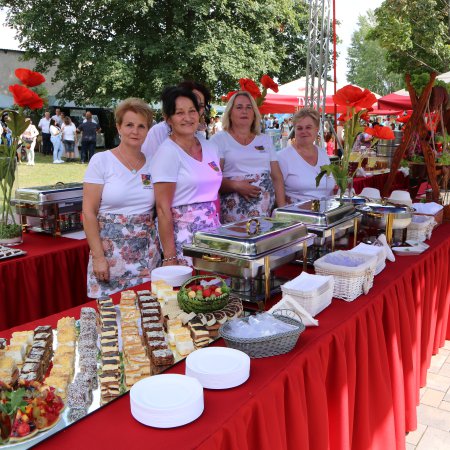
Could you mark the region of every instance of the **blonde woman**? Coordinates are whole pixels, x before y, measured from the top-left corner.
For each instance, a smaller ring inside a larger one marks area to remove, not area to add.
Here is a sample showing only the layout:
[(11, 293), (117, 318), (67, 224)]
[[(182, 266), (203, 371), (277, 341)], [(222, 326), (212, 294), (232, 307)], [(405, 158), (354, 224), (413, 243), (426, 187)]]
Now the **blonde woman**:
[(219, 149), (220, 162), (223, 173), (220, 198), (222, 223), (228, 223), (259, 216), (270, 216), (275, 204), (282, 207), (285, 203), (285, 197), (283, 180), (272, 139), (260, 132), (261, 117), (255, 101), (247, 91), (239, 91), (233, 95), (228, 103), (222, 118), (223, 131), (214, 135), (212, 139)]

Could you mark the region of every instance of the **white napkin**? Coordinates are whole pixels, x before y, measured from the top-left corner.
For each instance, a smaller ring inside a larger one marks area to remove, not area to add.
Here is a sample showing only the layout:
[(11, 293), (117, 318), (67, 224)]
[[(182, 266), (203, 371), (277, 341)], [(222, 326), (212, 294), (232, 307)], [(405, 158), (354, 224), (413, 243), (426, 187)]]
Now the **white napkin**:
[(434, 202), (431, 202), (427, 203), (415, 203), (412, 205), (418, 213), (429, 214), (433, 215), (437, 213), (442, 209), (443, 209), (443, 206), (438, 204)]
[(383, 245), (384, 249), (385, 247), (386, 257), (387, 259), (392, 262), (395, 262), (396, 259), (395, 256), (387, 242), (386, 236), (384, 234), (380, 234), (382, 235), (379, 235), (376, 242), (378, 242)]
[(318, 326), (319, 322), (310, 315), (291, 295), (285, 294), (282, 299), (271, 308), (268, 312), (272, 314), (275, 310), (282, 309), (290, 309), (300, 316), (305, 326)]
[(355, 176), (360, 177), (367, 177), (367, 175), (365, 171), (362, 167), (359, 167), (356, 171)]
[(409, 167), (402, 167), (397, 170), (402, 173), (404, 173), (402, 174), (406, 177), (408, 177), (410, 172)]

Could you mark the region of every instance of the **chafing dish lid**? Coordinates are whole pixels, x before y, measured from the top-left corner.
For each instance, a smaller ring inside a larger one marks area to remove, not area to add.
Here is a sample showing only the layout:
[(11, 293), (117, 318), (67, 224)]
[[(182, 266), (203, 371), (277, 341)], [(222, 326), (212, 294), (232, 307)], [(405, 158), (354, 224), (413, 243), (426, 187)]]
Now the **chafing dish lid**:
[(218, 250), (232, 253), (240, 255), (257, 255), (272, 250), (274, 250), (289, 242), (293, 242), (306, 237), (308, 233), (306, 227), (302, 223), (292, 222), (288, 222), (265, 217), (259, 217), (251, 219), (223, 225), (214, 230), (195, 232), (193, 238), (193, 244), (198, 247), (213, 250)]
[(83, 183), (64, 183), (60, 182), (53, 185), (38, 187), (19, 188), (15, 192), (15, 200), (30, 203), (45, 203), (80, 198), (82, 197)]
[(357, 205), (356, 207), (359, 211), (364, 212), (369, 212), (383, 214), (411, 214), (414, 210), (413, 208), (406, 206), (390, 204), (383, 205), (376, 203), (367, 203), (364, 205)]
[(355, 213), (355, 206), (349, 202), (343, 203), (333, 198), (328, 198), (324, 200), (310, 200), (292, 204), (275, 210), (275, 214), (278, 219), (290, 217), (293, 219), (301, 221), (308, 224), (323, 226), (329, 226), (339, 221), (345, 217)]

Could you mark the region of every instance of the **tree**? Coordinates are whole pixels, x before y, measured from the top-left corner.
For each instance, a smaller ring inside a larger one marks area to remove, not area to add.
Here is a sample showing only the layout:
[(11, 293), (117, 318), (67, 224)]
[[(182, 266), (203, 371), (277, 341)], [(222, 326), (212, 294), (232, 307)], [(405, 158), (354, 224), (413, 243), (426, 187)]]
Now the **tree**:
[(373, 11), (369, 10), (366, 16), (359, 16), (358, 21), (358, 29), (352, 34), (351, 44), (348, 50), (347, 66), (348, 68), (347, 77), (348, 81), (382, 95), (403, 88), (403, 76), (387, 71), (386, 50), (382, 48), (377, 40), (371, 40), (367, 38), (368, 33), (376, 26), (376, 19)]
[(388, 70), (401, 74), (406, 72), (417, 73), (434, 71), (439, 72), (447, 71), (450, 65), (450, 58), (449, 21), (450, 7), (448, 1), (440, 0), (385, 0), (379, 9), (374, 10), (378, 25), (368, 34), (370, 38), (378, 40), (387, 53)]
[(64, 81), (64, 87), (58, 96), (62, 99), (104, 105), (129, 96), (138, 96), (150, 101), (157, 100), (163, 87), (187, 78), (207, 83), (217, 97), (236, 87), (239, 77), (258, 77), (265, 73), (284, 79), (304, 68), (304, 55), (295, 53), (301, 50), (307, 29), (301, 30), (298, 24), (304, 23), (307, 12), (307, 0), (220, 0), (209, 2), (202, 0), (186, 0), (182, 2), (175, 0), (67, 0), (63, 3), (38, 0), (0, 0), (0, 6), (9, 7), (8, 24), (17, 30), (26, 58), (35, 58), (40, 71), (56, 64), (55, 80)]

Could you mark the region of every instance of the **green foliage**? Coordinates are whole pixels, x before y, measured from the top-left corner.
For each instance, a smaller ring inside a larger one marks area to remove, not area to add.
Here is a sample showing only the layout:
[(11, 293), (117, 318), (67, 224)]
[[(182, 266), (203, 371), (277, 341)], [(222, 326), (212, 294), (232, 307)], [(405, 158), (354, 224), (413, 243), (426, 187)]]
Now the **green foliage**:
[(444, 165), (450, 165), (450, 152), (445, 152), (435, 161), (438, 163)]
[(188, 0), (181, 2), (174, 0), (66, 0), (62, 8), (61, 3), (41, 0), (0, 0), (0, 6), (9, 7), (8, 24), (18, 31), (26, 57), (37, 59), (37, 69), (44, 70), (55, 64), (56, 72), (53, 81), (62, 80), (65, 84), (58, 96), (63, 99), (108, 106), (115, 100), (135, 96), (151, 101), (157, 100), (163, 87), (187, 79), (194, 79), (208, 84), (217, 98), (236, 87), (237, 80), (241, 77), (257, 79), (266, 72), (284, 82), (304, 72), (306, 54), (305, 47), (308, 2), (303, 0), (219, 0), (212, 3), (200, 0)]
[[(428, 82), (430, 78), (429, 73), (423, 72), (422, 73), (412, 74), (411, 77), (411, 84), (414, 88), (417, 94), (420, 95)], [(440, 86), (445, 88), (450, 95), (450, 83), (447, 83), (441, 80), (435, 80), (433, 86)]]
[(384, 95), (401, 88), (403, 84), (403, 76), (395, 73), (389, 72), (387, 68), (386, 54), (386, 50), (382, 48), (378, 40), (372, 40), (368, 38), (368, 33), (376, 27), (376, 20), (373, 11), (369, 10), (366, 16), (360, 16), (358, 20), (358, 27), (352, 36), (351, 44), (348, 50), (347, 67), (348, 67), (347, 78), (350, 83), (355, 84), (368, 89), (381, 95)]
[(381, 6), (375, 10), (377, 25), (369, 34), (369, 38), (378, 40), (387, 53), (388, 70), (401, 74), (408, 72), (412, 74), (417, 73), (435, 71), (439, 73), (447, 71), (450, 64), (449, 19), (449, 13), (448, 2), (440, 0), (385, 0)]
[(6, 414), (11, 416), (15, 414), (19, 408), (24, 408), (27, 404), (24, 398), (26, 392), (24, 388), (18, 388), (20, 389), (10, 391), (6, 391), (6, 403), (0, 402), (0, 411)]

